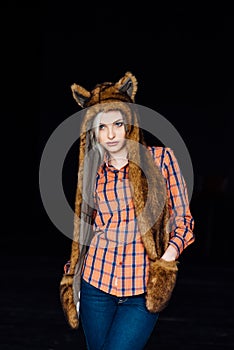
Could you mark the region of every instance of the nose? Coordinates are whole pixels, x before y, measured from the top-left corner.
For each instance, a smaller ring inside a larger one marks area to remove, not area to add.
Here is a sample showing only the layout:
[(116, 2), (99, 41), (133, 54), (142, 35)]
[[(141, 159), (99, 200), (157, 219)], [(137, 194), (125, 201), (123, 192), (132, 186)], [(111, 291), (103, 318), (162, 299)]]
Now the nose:
[(114, 132), (113, 126), (109, 126), (108, 129), (108, 139), (112, 140), (113, 138), (114, 140), (115, 134), (115, 130)]

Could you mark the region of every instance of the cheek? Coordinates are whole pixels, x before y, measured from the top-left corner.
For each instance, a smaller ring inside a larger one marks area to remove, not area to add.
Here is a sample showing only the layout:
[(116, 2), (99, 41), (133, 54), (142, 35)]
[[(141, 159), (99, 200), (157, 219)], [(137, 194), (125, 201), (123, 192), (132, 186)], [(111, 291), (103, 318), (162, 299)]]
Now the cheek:
[(97, 139), (99, 143), (103, 143), (104, 140), (105, 142), (105, 135), (103, 131), (101, 133), (100, 131)]
[(121, 138), (125, 138), (126, 134), (124, 127), (123, 129), (119, 129), (118, 132), (118, 136)]
[(122, 133), (122, 138), (125, 139), (126, 138), (126, 134), (125, 129)]

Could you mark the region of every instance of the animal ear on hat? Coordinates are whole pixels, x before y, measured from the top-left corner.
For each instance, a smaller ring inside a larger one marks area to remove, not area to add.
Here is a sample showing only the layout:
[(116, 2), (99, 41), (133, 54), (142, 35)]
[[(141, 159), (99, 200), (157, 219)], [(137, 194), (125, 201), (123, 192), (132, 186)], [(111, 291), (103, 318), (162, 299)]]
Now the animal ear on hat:
[(72, 84), (71, 88), (73, 96), (77, 103), (83, 108), (88, 99), (90, 98), (91, 94), (90, 92), (81, 86), (74, 83), (75, 84)]
[(116, 86), (118, 86), (119, 91), (126, 93), (130, 96), (133, 102), (137, 91), (137, 80), (135, 76), (130, 72), (126, 72), (124, 76), (116, 83)]

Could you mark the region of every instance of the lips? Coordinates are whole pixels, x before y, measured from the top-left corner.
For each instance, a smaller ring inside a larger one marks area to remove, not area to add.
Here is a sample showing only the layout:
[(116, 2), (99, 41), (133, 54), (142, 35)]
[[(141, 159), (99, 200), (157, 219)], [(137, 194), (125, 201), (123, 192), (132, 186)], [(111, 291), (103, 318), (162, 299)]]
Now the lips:
[(113, 141), (115, 142), (107, 142), (106, 144), (109, 146), (115, 146), (120, 142), (116, 141)]

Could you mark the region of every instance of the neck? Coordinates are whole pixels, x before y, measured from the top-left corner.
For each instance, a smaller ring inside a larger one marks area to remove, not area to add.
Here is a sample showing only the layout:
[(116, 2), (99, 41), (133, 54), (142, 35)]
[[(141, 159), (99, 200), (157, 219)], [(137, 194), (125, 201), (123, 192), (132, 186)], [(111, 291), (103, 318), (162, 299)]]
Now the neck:
[(128, 163), (128, 157), (127, 150), (125, 150), (122, 152), (117, 154), (109, 154), (109, 155), (108, 159), (110, 164), (114, 166), (115, 168), (119, 169), (121, 168)]

